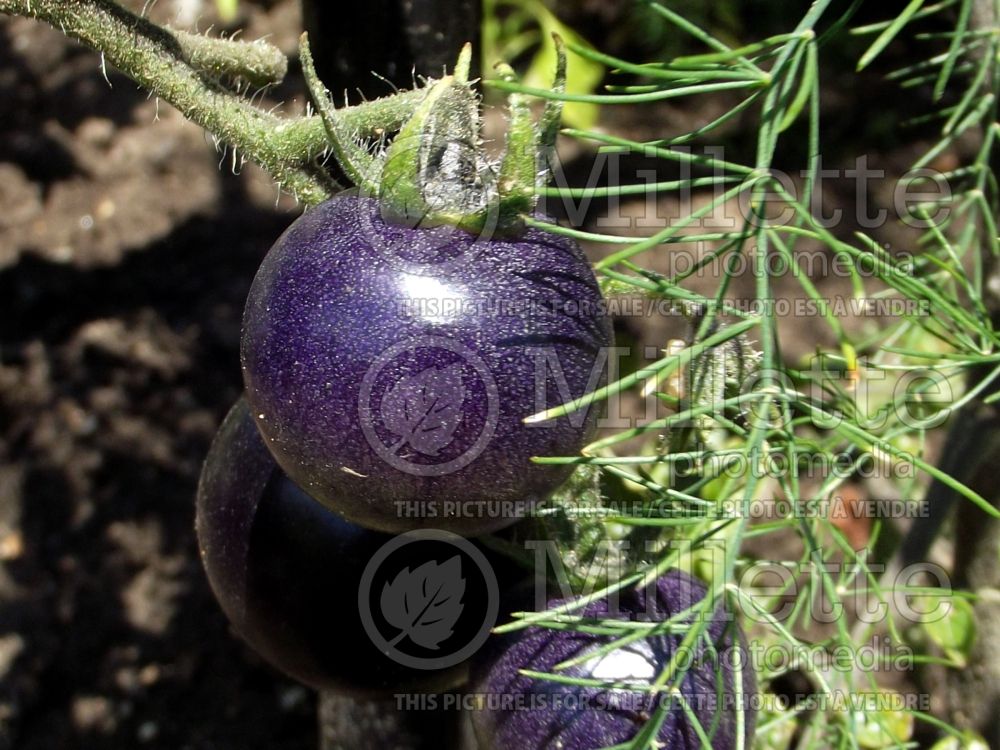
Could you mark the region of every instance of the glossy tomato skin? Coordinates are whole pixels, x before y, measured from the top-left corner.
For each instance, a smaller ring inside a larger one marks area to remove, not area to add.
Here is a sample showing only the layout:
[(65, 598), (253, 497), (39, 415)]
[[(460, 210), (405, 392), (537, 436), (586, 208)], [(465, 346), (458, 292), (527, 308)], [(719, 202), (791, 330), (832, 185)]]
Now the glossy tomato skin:
[(347, 192), (309, 211), (292, 224), (267, 255), (253, 283), (244, 313), (241, 353), (247, 396), (259, 427), (281, 468), (311, 495), (358, 524), (390, 533), (429, 526), (471, 536), (506, 526), (568, 476), (569, 468), (531, 464), (532, 455), (573, 455), (592, 437), (596, 410), (526, 426), (524, 417), (580, 396), (602, 383), (605, 355), (614, 335), (593, 273), (574, 241), (530, 229), (516, 239), (482, 239), (452, 227), (411, 228), (383, 222), (377, 201)]
[[(471, 714), (481, 750), (539, 750), (556, 746), (568, 750), (590, 750), (630, 742), (656, 708), (656, 699), (638, 690), (583, 687), (532, 679), (519, 674), (520, 669), (551, 673), (562, 662), (579, 657), (613, 640), (609, 637), (540, 628), (528, 628), (497, 639), (477, 656), (470, 684), (488, 706)], [(686, 654), (688, 662), (695, 665), (686, 673), (681, 690), (715, 750), (735, 749), (738, 723), (736, 677), (740, 678), (744, 707), (743, 721), (747, 748), (754, 733), (756, 680), (749, 664), (745, 637), (722, 607), (713, 614), (705, 629), (718, 654), (702, 643)], [(600, 599), (577, 611), (584, 616), (597, 618), (664, 621), (692, 606), (705, 597), (706, 589), (699, 581), (678, 570), (671, 570), (659, 578), (654, 589), (620, 592), (617, 606)], [(684, 632), (650, 637), (558, 673), (571, 677), (650, 684), (667, 665), (683, 640)], [(678, 705), (670, 709), (657, 739), (673, 750), (699, 750), (704, 747), (694, 725)], [(546, 603), (551, 608), (564, 602), (558, 599)]]
[[(236, 632), (271, 665), (309, 686), (374, 698), (408, 690), (439, 691), (459, 685), (467, 676), (467, 663), (434, 670), (413, 669), (383, 654), (371, 641), (363, 626), (358, 603), (359, 581), (371, 557), (393, 537), (351, 524), (308, 496), (280, 472), (266, 448), (242, 398), (229, 413), (213, 443), (203, 469), (197, 494), (196, 525), (200, 554), (214, 593)], [(514, 566), (493, 555), (488, 558), (502, 587), (521, 575)]]

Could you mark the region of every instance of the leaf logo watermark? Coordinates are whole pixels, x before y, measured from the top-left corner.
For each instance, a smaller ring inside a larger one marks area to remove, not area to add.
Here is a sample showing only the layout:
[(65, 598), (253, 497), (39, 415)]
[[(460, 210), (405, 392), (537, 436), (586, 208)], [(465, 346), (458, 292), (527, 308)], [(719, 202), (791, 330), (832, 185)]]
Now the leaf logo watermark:
[(454, 628), (464, 608), (462, 602), (466, 582), (461, 570), (461, 557), (457, 555), (444, 563), (428, 562), (412, 571), (405, 567), (392, 582), (384, 584), (380, 600), (382, 612), (388, 622), (395, 627), (400, 628), (400, 633), (389, 642), (393, 647), (405, 637), (427, 649), (437, 650), (442, 642), (454, 633)]
[(362, 381), (359, 396), (359, 422), (369, 444), (380, 458), (401, 471), (420, 476), (440, 476), (460, 470), (476, 459), (490, 443), (499, 420), (499, 391), (491, 372), (481, 357), (458, 341), (442, 336), (418, 336), (390, 347), (371, 364)]
[(462, 409), (465, 399), (465, 390), (462, 379), (462, 364), (456, 364), (442, 368), (429, 367), (415, 375), (402, 377), (382, 399), (380, 409), (382, 418), (386, 425), (400, 440), (391, 449), (397, 456), (406, 445), (427, 456), (435, 456), (452, 441), (455, 431), (462, 419)]
[(393, 537), (373, 555), (362, 575), (358, 592), (358, 607), (365, 630), (374, 645), (397, 662), (416, 669), (429, 670), (445, 669), (460, 663), (472, 656), (485, 642), (499, 615), (499, 587), (495, 573), (482, 551), (467, 539), (446, 531), (423, 529)]

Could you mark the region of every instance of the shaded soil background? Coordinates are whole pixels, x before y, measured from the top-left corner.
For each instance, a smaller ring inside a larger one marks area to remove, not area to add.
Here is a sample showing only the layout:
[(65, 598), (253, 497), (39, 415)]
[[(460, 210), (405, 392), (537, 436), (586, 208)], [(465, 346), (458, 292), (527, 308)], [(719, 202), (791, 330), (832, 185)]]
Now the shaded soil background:
[[(201, 572), (193, 530), (193, 500), (198, 474), (213, 433), (241, 388), (238, 349), (241, 312), (253, 274), (272, 242), (299, 212), (258, 169), (248, 164), (239, 175), (200, 130), (114, 72), (100, 70), (100, 58), (40, 23), (0, 17), (0, 539), (0, 750), (68, 748), (316, 748), (314, 695), (276, 674), (233, 638)], [(293, 56), (300, 27), (297, 2), (240, 3), (244, 38), (265, 36)], [(865, 102), (879, 97), (878, 85), (846, 99), (854, 80), (833, 81), (825, 105), (840, 113), (829, 121), (832, 142), (868, 117)], [(639, 138), (714, 116), (665, 105), (643, 122), (608, 121), (608, 128)], [(916, 135), (898, 143), (890, 125), (869, 122), (883, 165), (898, 173), (914, 157)], [(583, 3), (584, 32), (616, 27), (605, 3)], [(297, 113), (304, 103), (296, 74), (268, 97)], [(659, 343), (677, 331), (627, 322), (621, 333)], [(815, 343), (815, 331), (791, 331), (785, 344), (792, 353), (807, 353)], [(148, 13), (157, 22), (176, 21), (178, 5), (163, 0)], [(834, 185), (831, 200), (850, 202), (855, 196)], [(753, 145), (736, 123), (726, 136)], [(898, 247), (909, 240), (886, 231), (882, 239)], [(210, 3), (197, 23), (203, 29), (213, 21)]]
[[(232, 637), (200, 568), (193, 531), (193, 499), (200, 466), (215, 428), (240, 391), (238, 343), (243, 302), (259, 260), (298, 211), (254, 166), (235, 176), (204, 134), (111, 69), (104, 80), (99, 57), (41, 24), (21, 19), (0, 20), (0, 393), (0, 748), (316, 748), (313, 694), (276, 675)], [(247, 37), (268, 35), (290, 53), (299, 32), (297, 5), (288, 1), (272, 7), (243, 6)], [(162, 3), (150, 13), (156, 21), (176, 21), (170, 3)], [(278, 89), (272, 96), (291, 100), (297, 92)]]

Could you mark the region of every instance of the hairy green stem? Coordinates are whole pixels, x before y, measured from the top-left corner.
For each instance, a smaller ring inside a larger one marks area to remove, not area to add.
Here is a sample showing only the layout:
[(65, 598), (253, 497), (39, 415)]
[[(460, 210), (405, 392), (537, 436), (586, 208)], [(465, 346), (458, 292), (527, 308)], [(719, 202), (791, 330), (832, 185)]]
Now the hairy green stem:
[[(102, 53), (103, 58), (148, 90), (177, 108), (185, 116), (266, 169), (280, 186), (307, 206), (322, 202), (340, 187), (317, 160), (329, 144), (320, 118), (284, 118), (259, 110), (243, 98), (225, 89), (215, 76), (226, 72), (260, 80), (277, 71), (273, 57), (263, 45), (214, 39), (196, 43), (189, 34), (178, 35), (128, 11), (109, 0), (0, 0), (0, 12), (40, 19)], [(373, 133), (400, 127), (423, 92), (403, 93), (337, 111), (349, 129), (361, 133)]]
[(261, 40), (251, 42), (212, 38), (179, 30), (166, 30), (174, 37), (182, 53), (181, 59), (195, 69), (214, 77), (235, 76), (243, 79), (252, 86), (261, 87), (280, 82), (288, 71), (287, 58), (274, 46)]
[(303, 33), (300, 39), (300, 56), (304, 76), (311, 100), (322, 122), (327, 141), (338, 163), (346, 176), (365, 191), (372, 191), (372, 187), (367, 181), (373, 170), (374, 158), (365, 150), (359, 147), (353, 140), (353, 133), (343, 123), (327, 94), (327, 90), (319, 79), (315, 69), (307, 34)]

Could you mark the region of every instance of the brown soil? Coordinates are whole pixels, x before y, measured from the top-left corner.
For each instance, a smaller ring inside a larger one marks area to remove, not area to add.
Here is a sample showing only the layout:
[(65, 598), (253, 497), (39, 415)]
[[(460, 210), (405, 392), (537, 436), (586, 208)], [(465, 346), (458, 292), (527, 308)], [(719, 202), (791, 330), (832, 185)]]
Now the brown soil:
[[(276, 675), (233, 638), (200, 569), (193, 531), (193, 497), (200, 465), (216, 425), (239, 392), (238, 336), (243, 301), (259, 260), (296, 211), (263, 174), (250, 166), (234, 177), (203, 132), (111, 70), (104, 81), (99, 57), (37, 22), (0, 18), (0, 294), (4, 310), (0, 320), (0, 748), (316, 748), (313, 694)], [(251, 38), (269, 31), (283, 48), (293, 49), (297, 30), (296, 3), (287, 1), (268, 10), (246, 5)], [(170, 20), (164, 7), (151, 13), (159, 21)], [(289, 100), (292, 89), (274, 94)]]

